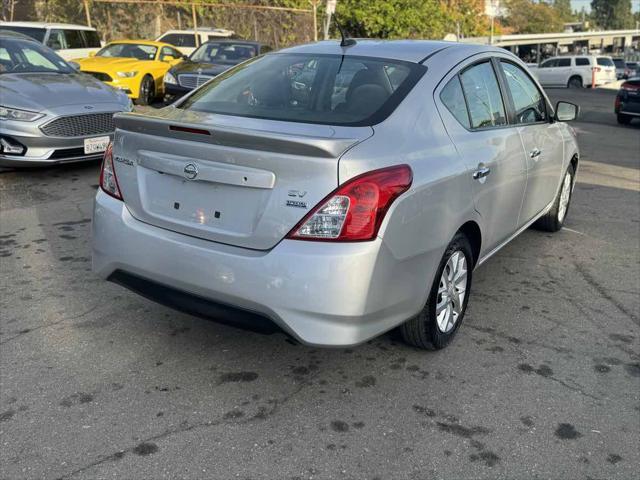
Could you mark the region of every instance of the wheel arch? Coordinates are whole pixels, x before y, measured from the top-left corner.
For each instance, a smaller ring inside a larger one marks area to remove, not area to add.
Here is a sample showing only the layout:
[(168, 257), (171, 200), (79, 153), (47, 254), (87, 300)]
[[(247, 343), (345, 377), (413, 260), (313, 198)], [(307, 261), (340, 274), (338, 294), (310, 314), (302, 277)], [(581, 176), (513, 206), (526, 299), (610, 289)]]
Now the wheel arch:
[(463, 233), (467, 238), (471, 246), (473, 257), (473, 262), (474, 268), (477, 263), (479, 259), (482, 245), (482, 235), (481, 230), (478, 224), (474, 220), (469, 220), (458, 229), (458, 232)]

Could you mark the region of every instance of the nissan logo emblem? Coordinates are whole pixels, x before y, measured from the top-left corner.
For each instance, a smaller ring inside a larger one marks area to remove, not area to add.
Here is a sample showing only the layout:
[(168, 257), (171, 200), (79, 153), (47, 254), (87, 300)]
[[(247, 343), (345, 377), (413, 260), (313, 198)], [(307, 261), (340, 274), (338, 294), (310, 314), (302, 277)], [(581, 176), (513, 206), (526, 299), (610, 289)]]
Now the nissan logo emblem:
[(191, 163), (185, 166), (183, 171), (184, 175), (187, 179), (192, 180), (196, 178), (198, 174), (198, 169), (196, 165)]

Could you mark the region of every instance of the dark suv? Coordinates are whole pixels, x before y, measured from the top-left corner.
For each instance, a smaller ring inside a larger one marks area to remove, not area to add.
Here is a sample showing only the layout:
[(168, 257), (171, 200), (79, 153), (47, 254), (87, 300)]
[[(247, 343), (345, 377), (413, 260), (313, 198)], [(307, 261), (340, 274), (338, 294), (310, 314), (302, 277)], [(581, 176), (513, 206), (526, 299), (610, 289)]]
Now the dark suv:
[(617, 115), (617, 121), (621, 124), (629, 124), (633, 118), (640, 118), (640, 77), (634, 78), (624, 82), (618, 92), (615, 102), (615, 112)]

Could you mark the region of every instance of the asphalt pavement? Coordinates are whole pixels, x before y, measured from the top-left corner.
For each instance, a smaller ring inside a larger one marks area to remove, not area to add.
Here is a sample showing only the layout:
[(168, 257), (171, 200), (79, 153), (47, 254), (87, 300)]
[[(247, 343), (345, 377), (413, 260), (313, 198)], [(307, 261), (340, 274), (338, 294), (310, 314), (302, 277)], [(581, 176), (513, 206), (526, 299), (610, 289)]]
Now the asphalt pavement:
[(60, 479), (103, 478), (142, 479), (534, 479), (637, 479), (640, 463), (640, 125), (618, 126), (612, 111), (614, 92), (551, 90), (552, 98), (572, 100), (582, 105), (582, 118), (574, 123), (582, 150), (581, 167), (565, 229), (556, 234), (528, 230), (476, 271), (466, 320), (452, 346), (440, 352), (425, 352), (408, 347), (392, 332), (354, 349), (322, 349), (300, 346), (280, 333), (265, 337), (172, 311), (95, 277), (90, 270), (90, 221), (99, 168), (98, 163), (0, 173), (0, 479)]

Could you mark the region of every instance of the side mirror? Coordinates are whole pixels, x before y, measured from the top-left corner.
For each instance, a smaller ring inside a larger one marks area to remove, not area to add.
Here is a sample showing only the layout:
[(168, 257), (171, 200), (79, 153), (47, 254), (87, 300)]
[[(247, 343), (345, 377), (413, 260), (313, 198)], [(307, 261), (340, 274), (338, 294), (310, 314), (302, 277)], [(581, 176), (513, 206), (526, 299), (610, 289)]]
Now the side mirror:
[(184, 61), (189, 59), (190, 58), (186, 55), (182, 55), (181, 59)]
[(558, 121), (565, 122), (572, 121), (576, 119), (579, 113), (579, 106), (569, 102), (562, 101), (558, 101), (556, 105), (555, 114), (555, 119)]

